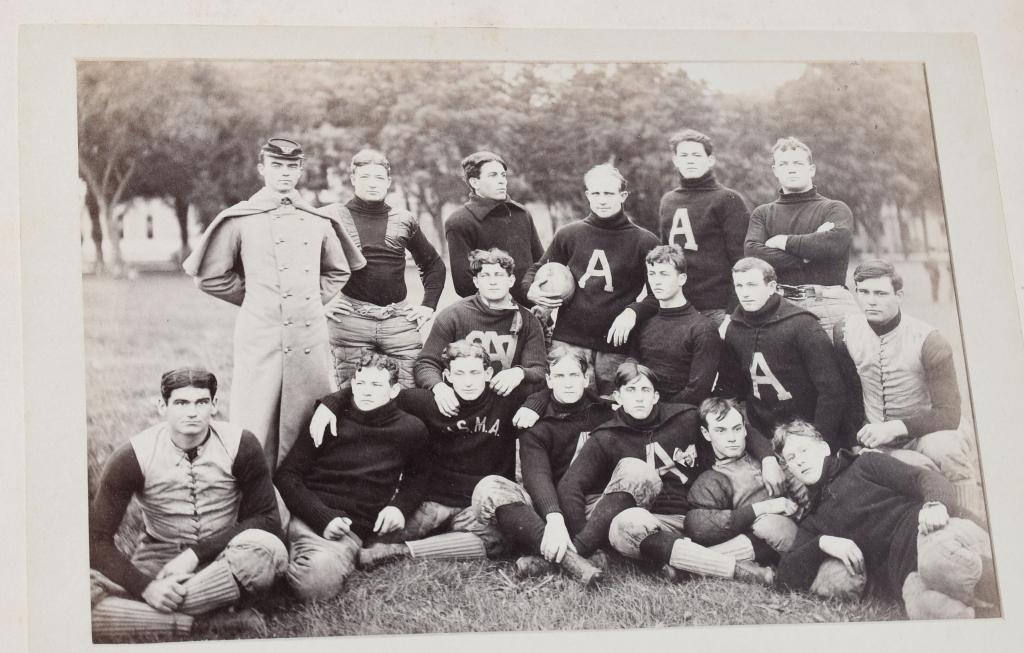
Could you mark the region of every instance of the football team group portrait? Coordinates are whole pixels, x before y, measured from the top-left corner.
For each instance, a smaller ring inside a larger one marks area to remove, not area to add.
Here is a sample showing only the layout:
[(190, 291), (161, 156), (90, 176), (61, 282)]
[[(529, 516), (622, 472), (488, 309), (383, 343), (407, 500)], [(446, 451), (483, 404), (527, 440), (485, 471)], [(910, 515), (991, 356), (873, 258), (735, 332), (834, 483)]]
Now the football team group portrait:
[(89, 461), (88, 536), (92, 639), (107, 642), (862, 621), (969, 619), (1001, 616), (978, 452), (987, 435), (975, 433), (941, 188), (956, 183), (956, 170), (938, 170), (923, 65), (852, 62), (792, 64), (92, 61), (78, 63), (78, 116)]

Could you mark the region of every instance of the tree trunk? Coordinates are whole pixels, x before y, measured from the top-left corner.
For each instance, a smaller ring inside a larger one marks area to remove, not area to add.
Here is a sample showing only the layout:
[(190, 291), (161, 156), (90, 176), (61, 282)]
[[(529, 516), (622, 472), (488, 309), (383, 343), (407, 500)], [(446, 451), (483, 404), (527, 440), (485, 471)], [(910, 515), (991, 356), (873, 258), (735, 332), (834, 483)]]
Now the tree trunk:
[(100, 223), (102, 228), (102, 241), (109, 243), (110, 259), (105, 261), (104, 271), (118, 278), (122, 276), (124, 267), (120, 244), (120, 234), (112, 206), (100, 198), (98, 202)]
[(173, 198), (174, 207), (180, 231), (181, 245), (179, 252), (177, 262), (182, 262), (189, 254), (188, 231), (188, 219), (189, 203), (186, 198), (177, 196)]
[(930, 255), (931, 248), (928, 236), (928, 222), (925, 209), (921, 205), (919, 212), (923, 238), (923, 246), (926, 255)]
[(91, 227), (91, 239), (94, 245), (95, 257), (95, 266), (94, 270), (96, 274), (103, 274), (105, 271), (103, 249), (102, 250), (103, 236), (99, 207), (96, 198), (91, 189), (87, 183), (87, 191), (85, 195), (85, 202), (87, 210), (89, 214)]

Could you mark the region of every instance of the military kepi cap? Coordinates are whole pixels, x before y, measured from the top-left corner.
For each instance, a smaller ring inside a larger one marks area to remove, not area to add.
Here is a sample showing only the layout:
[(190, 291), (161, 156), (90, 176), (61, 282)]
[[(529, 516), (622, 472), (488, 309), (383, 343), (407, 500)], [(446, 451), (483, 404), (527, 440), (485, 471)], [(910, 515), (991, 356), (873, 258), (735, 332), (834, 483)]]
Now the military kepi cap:
[(288, 160), (299, 160), (304, 158), (303, 152), (301, 146), (296, 142), (288, 139), (280, 138), (271, 138), (261, 147), (261, 152), (266, 155)]

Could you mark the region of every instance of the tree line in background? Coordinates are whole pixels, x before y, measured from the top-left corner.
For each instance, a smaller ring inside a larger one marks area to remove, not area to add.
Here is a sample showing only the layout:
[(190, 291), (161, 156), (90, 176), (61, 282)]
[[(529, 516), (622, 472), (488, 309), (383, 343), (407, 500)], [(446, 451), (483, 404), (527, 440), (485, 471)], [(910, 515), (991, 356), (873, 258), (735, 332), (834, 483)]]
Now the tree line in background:
[[(928, 211), (941, 211), (941, 199), (924, 73), (916, 64), (808, 64), (803, 75), (764, 95), (716, 93), (672, 64), (513, 64), (425, 62), (322, 62), (86, 61), (78, 66), (79, 172), (87, 187), (86, 197), (99, 267), (117, 274), (123, 266), (117, 235), (118, 206), (134, 198), (165, 198), (175, 209), (181, 226), (183, 255), (187, 250), (187, 215), (192, 206), (205, 226), (223, 208), (250, 196), (261, 184), (255, 168), (258, 148), (271, 134), (299, 139), (307, 153), (305, 187), (315, 191), (326, 188), (332, 172), (347, 180), (349, 158), (362, 147), (382, 148), (392, 161), (393, 182), (411, 210), (443, 234), (442, 208), (466, 199), (459, 161), (470, 152), (486, 148), (503, 154), (511, 165), (510, 195), (516, 200), (545, 203), (556, 227), (587, 212), (581, 175), (594, 164), (612, 161), (630, 181), (626, 210), (648, 229), (656, 224), (659, 197), (678, 183), (667, 142), (670, 133), (689, 126), (714, 138), (718, 180), (742, 192), (754, 205), (772, 200), (777, 189), (770, 171), (769, 148), (779, 136), (795, 135), (813, 148), (821, 193), (850, 204), (859, 230), (874, 244), (883, 240), (882, 206), (894, 206), (902, 234)], [(104, 260), (102, 242), (107, 241), (110, 255)]]

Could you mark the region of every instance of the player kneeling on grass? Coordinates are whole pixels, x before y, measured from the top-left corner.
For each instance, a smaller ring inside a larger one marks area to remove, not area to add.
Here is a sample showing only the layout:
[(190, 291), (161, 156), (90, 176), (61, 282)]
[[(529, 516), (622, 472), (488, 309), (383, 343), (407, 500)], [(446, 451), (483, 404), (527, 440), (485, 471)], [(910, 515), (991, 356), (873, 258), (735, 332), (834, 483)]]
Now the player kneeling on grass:
[(427, 429), (420, 420), (400, 410), (393, 400), (399, 391), (399, 362), (377, 353), (365, 353), (359, 361), (351, 385), (319, 400), (306, 435), (298, 440), (274, 478), (292, 517), (288, 529), (290, 557), (286, 580), (302, 600), (330, 598), (342, 591), (346, 578), (354, 570), (360, 548), (366, 540), (400, 530), (421, 501), (424, 477), (416, 463), (422, 459), (427, 446)]
[(857, 457), (844, 450), (832, 455), (829, 446), (811, 424), (798, 420), (776, 428), (774, 442), (795, 477), (807, 485), (811, 496), (810, 513), (801, 521), (795, 544), (779, 563), (777, 579), (780, 586), (829, 596), (848, 593), (853, 578), (865, 575), (882, 594), (902, 598), (908, 615), (911, 619), (974, 618), (976, 606), (989, 608), (996, 598), (991, 546), (988, 534), (974, 522), (960, 517), (967, 514), (958, 506), (953, 486), (941, 473), (907, 464), (883, 453), (867, 452)]
[[(518, 494), (504, 491), (505, 479), (490, 477), (490, 486), (481, 483), (474, 494), (474, 504), (483, 518), (496, 523), (505, 539), (512, 548), (528, 554), (517, 559), (516, 570), (519, 575), (534, 575), (550, 571), (554, 562), (575, 579), (588, 584), (600, 578), (603, 561), (588, 561), (578, 554), (571, 536), (578, 533), (568, 530), (559, 502), (556, 487), (594, 428), (611, 418), (613, 411), (611, 404), (586, 388), (587, 355), (577, 348), (562, 345), (553, 348), (548, 357), (549, 372), (546, 377), (548, 389), (531, 396), (524, 405), (523, 411), (530, 411), (533, 424), (519, 436), (524, 491)], [(658, 483), (654, 473), (638, 460), (634, 466), (624, 465), (607, 485), (613, 491), (625, 490)], [(586, 496), (587, 516), (592, 514), (602, 494)], [(587, 547), (588, 554), (595, 547)]]
[(749, 431), (738, 404), (734, 400), (715, 397), (705, 400), (699, 408), (702, 435), (711, 445), (715, 458), (712, 468), (700, 475), (689, 490), (688, 497), (690, 509), (686, 516), (684, 531), (693, 541), (706, 546), (716, 545), (736, 537), (744, 537), (750, 540), (757, 563), (774, 566), (778, 561), (778, 553), (789, 550), (797, 533), (796, 515), (807, 502), (806, 488), (791, 476), (786, 478), (785, 496), (771, 496), (763, 481), (762, 470), (766, 463), (776, 469), (778, 464), (773, 456), (759, 461), (748, 452), (747, 441), (754, 438), (763, 439), (759, 433)]
[[(754, 553), (747, 538), (735, 538), (709, 550), (683, 537), (684, 516), (688, 509), (687, 492), (698, 475), (709, 466), (710, 452), (701, 440), (696, 407), (684, 404), (659, 404), (655, 385), (656, 377), (647, 367), (629, 359), (616, 370), (614, 400), (621, 406), (609, 421), (595, 429), (559, 485), (558, 494), (570, 530), (578, 533), (573, 541), (579, 554), (586, 555), (605, 542), (627, 557), (667, 563), (673, 568), (697, 573), (762, 582), (770, 582), (770, 571), (742, 561), (752, 559)], [(654, 477), (653, 482), (637, 487), (615, 488), (609, 483), (624, 467), (642, 464)], [(604, 495), (588, 520), (585, 511), (585, 495), (603, 491)]]
[(488, 353), (480, 344), (459, 340), (448, 345), (444, 352), (445, 367), (443, 381), (450, 385), (457, 402), (456, 414), (448, 416), (436, 405), (434, 392), (423, 389), (405, 389), (398, 396), (398, 406), (425, 422), (429, 434), (429, 447), (425, 455), (429, 478), (422, 503), (401, 529), (359, 552), (359, 565), (365, 569), (402, 557), (425, 558), (479, 558), (502, 553), (503, 541), (496, 525), (484, 522), (471, 503), (479, 483), (500, 486), (488, 491), (505, 491), (519, 497), (523, 491), (515, 483), (515, 431), (512, 418), (531, 389), (522, 383), (504, 397), (488, 384), (493, 374)]
[[(97, 639), (129, 635), (190, 633), (195, 618), (237, 603), (243, 593), (267, 590), (285, 567), (287, 555), (280, 534), (280, 520), (269, 471), (260, 445), (254, 435), (228, 423), (215, 422), (217, 381), (213, 374), (199, 369), (177, 369), (162, 375), (159, 411), (164, 420), (140, 433), (118, 448), (104, 465), (95, 497), (90, 506), (90, 563), (92, 570), (92, 632)], [(144, 528), (131, 558), (119, 551), (113, 540), (133, 496), (141, 506)], [(200, 623), (208, 629), (258, 627), (263, 619), (252, 609), (236, 613), (212, 614)]]

